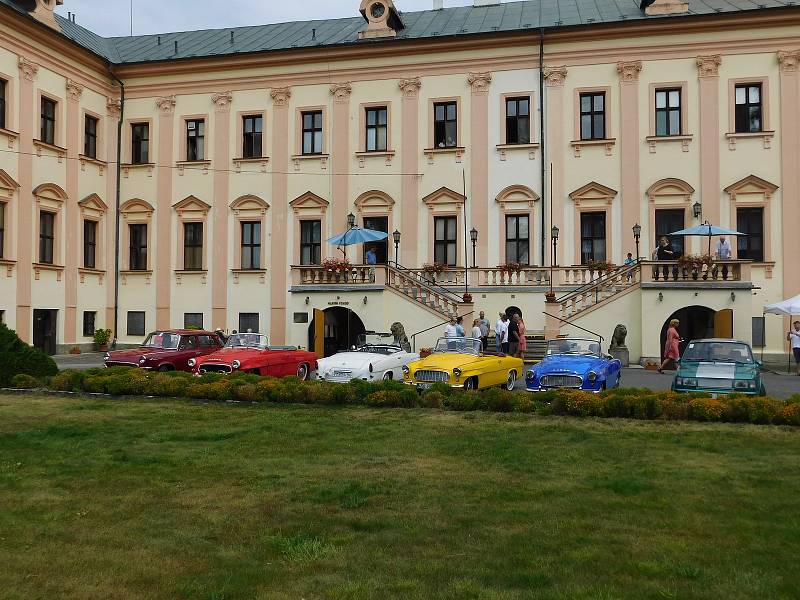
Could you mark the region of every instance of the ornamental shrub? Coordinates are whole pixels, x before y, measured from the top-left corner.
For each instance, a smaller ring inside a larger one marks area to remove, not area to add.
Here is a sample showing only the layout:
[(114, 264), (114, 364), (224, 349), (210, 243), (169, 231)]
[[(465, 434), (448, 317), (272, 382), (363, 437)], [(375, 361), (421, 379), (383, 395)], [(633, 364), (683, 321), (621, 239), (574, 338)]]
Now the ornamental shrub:
[(36, 378), (24, 373), (21, 373), (14, 376), (11, 380), (11, 387), (15, 389), (35, 389), (40, 387), (40, 383)]
[(714, 422), (721, 421), (726, 409), (725, 403), (717, 399), (710, 399), (698, 398), (689, 401), (689, 412), (690, 416), (693, 420)]
[(419, 406), (426, 408), (442, 409), (445, 396), (441, 392), (433, 390), (428, 390), (421, 395), (419, 401)]
[(0, 388), (9, 386), (14, 376), (20, 374), (25, 374), (39, 378), (58, 374), (58, 369), (52, 358), (40, 350), (25, 343), (17, 336), (16, 332), (10, 329), (4, 324), (0, 322)]
[(781, 421), (788, 425), (800, 426), (800, 403), (796, 402), (786, 405), (783, 409), (781, 415)]
[(48, 387), (57, 391), (68, 392), (79, 392), (84, 390), (82, 384), (88, 373), (75, 370), (64, 370), (53, 376)]
[(487, 409), (492, 412), (512, 412), (514, 409), (514, 398), (516, 394), (505, 389), (495, 388), (491, 388), (483, 393), (483, 398), (486, 404)]

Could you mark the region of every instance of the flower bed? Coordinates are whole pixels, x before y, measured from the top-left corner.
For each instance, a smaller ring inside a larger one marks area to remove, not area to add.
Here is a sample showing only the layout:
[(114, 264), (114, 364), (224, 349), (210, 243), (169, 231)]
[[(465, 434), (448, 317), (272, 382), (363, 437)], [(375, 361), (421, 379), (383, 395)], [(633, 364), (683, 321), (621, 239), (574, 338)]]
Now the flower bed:
[[(280, 379), (244, 374), (229, 376), (210, 374), (198, 378), (183, 372), (155, 373), (121, 367), (83, 371), (66, 370), (44, 381), (44, 387), (53, 391), (108, 394), (115, 396), (148, 396), (259, 403), (288, 403), (322, 405), (358, 405), (374, 407), (415, 408), (435, 408), (454, 411), (479, 411), (529, 413), (563, 416), (767, 424), (800, 426), (800, 393), (783, 402), (769, 397), (748, 397), (736, 394), (715, 398), (703, 393), (682, 394), (633, 388), (609, 390), (597, 395), (576, 390), (557, 390), (533, 395), (496, 388), (480, 392), (455, 390), (443, 384), (437, 384), (422, 394), (399, 382), (392, 381), (373, 383), (355, 380), (347, 384), (335, 384), (317, 381), (304, 382), (292, 377)], [(26, 377), (15, 382), (28, 389), (34, 387), (35, 379)]]

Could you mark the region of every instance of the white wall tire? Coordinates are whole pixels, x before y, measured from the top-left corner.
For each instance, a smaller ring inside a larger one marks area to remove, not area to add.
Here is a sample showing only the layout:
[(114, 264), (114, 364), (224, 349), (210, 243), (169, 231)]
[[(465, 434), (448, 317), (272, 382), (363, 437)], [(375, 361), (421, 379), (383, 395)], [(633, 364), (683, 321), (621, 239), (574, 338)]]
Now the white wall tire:
[(516, 375), (516, 371), (511, 371), (508, 376), (507, 382), (503, 387), (509, 391), (513, 391), (516, 385), (517, 376)]
[(309, 374), (309, 368), (306, 363), (302, 363), (298, 366), (297, 373), (297, 377), (302, 381), (307, 381)]

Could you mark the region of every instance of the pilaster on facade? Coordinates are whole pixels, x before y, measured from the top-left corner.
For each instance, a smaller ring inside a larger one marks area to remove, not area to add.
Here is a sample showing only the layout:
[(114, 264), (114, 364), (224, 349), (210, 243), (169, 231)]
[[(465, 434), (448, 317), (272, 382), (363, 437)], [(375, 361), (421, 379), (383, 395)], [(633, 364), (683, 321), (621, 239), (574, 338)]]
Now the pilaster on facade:
[(171, 115), (174, 113), (176, 105), (176, 95), (170, 95), (172, 96), (158, 97), (156, 100), (156, 105), (162, 115)]
[(404, 99), (417, 98), (422, 85), (420, 77), (412, 77), (414, 78), (402, 79), (399, 81), (398, 86), (401, 89)]
[(212, 94), (211, 99), (215, 107), (216, 112), (225, 113), (230, 112), (233, 96), (232, 91), (226, 91), (222, 92), (219, 92)]
[(487, 95), (492, 81), (492, 75), (489, 73), (482, 72), (484, 73), (469, 73), (467, 81), (472, 90), (472, 95)]
[(112, 119), (118, 121), (121, 116), (121, 112), (122, 108), (120, 99), (108, 97), (106, 101), (106, 108), (107, 116)]
[(29, 60), (24, 57), (20, 56), (18, 62), (19, 69), (22, 77), (26, 80), (31, 82), (35, 80), (39, 70), (39, 65)]
[(777, 59), (782, 73), (796, 73), (800, 67), (800, 50), (786, 51), (782, 50), (777, 52)]
[[(419, 94), (422, 84), (420, 77), (410, 77), (399, 80), (398, 86), (402, 93), (401, 108), (402, 127), (401, 132), (401, 153), (400, 158), (402, 174), (401, 181), (401, 207), (415, 207), (419, 200), (419, 178), (413, 174), (419, 172), (419, 155), (417, 150), (420, 142), (419, 133)], [(419, 257), (418, 240), (421, 236), (419, 231), (420, 225), (420, 218), (417, 210), (401, 209), (400, 214), (400, 227), (403, 237), (400, 260), (403, 264), (417, 265)]]
[[(719, 124), (720, 115), (719, 96), (719, 68), (722, 62), (721, 55), (700, 55), (696, 60), (699, 82), (699, 119), (700, 125), (699, 138), (700, 160), (700, 189), (701, 197), (705, 199), (718, 198), (720, 187), (720, 163)], [(719, 202), (704, 202), (704, 218), (713, 223), (719, 222), (720, 214)]]
[(78, 102), (82, 95), (84, 90), (84, 86), (73, 80), (67, 79), (66, 83), (66, 87), (67, 97), (69, 101), (74, 102)]
[(563, 87), (567, 76), (568, 71), (566, 66), (544, 66), (544, 72), (545, 84), (549, 87)]
[(696, 65), (698, 69), (698, 76), (701, 78), (718, 77), (719, 73), (719, 68), (721, 64), (722, 60), (720, 55), (702, 55), (697, 57), (696, 61)]
[(621, 83), (634, 83), (639, 81), (639, 75), (642, 70), (642, 62), (638, 60), (636, 61), (617, 61), (617, 70)]
[[(782, 253), (783, 265), (792, 265), (800, 253), (800, 239), (795, 228), (800, 220), (800, 195), (797, 190), (800, 185), (800, 174), (797, 169), (800, 162), (800, 147), (797, 142), (800, 137), (800, 85), (798, 85), (798, 72), (800, 72), (800, 50), (778, 51), (777, 56), (780, 72), (780, 118), (782, 134), (780, 138), (781, 150), (781, 215)], [(785, 297), (792, 297), (800, 292), (800, 269), (783, 267), (783, 292)]]
[(277, 87), (270, 90), (270, 96), (276, 106), (282, 106), (280, 107), (288, 106), (289, 101), (292, 95), (290, 87)]
[(334, 99), (334, 103), (348, 103), (352, 93), (352, 86), (350, 82), (346, 82), (342, 83), (335, 83), (330, 86), (330, 92)]

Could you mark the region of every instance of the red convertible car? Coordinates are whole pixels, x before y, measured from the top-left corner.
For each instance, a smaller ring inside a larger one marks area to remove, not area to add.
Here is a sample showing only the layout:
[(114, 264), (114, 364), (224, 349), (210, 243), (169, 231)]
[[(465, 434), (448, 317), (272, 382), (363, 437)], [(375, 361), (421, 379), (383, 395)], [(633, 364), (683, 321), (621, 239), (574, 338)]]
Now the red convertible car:
[(252, 333), (243, 333), (231, 335), (223, 349), (208, 356), (188, 360), (194, 374), (217, 373), (229, 374), (235, 372), (242, 372), (265, 376), (280, 377), (293, 375), (303, 380), (308, 380), (311, 372), (317, 370), (317, 357), (315, 353), (291, 347), (270, 347), (268, 337), (264, 335)]
[(105, 354), (104, 363), (106, 367), (121, 366), (137, 367), (150, 370), (165, 371), (177, 370), (191, 371), (189, 361), (218, 351), (222, 348), (222, 344), (218, 336), (213, 332), (185, 330), (153, 331), (139, 348), (133, 349), (112, 351)]

